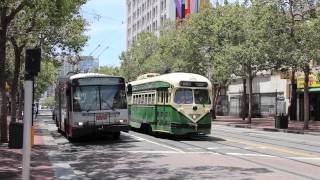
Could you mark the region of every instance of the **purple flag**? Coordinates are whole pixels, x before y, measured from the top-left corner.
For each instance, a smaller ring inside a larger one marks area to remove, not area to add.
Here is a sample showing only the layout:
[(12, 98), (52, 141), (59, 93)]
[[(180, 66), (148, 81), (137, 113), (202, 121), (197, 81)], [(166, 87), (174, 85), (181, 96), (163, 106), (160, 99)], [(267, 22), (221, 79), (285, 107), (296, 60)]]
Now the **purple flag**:
[(182, 9), (181, 0), (175, 0), (176, 7), (178, 14), (181, 19), (182, 16)]

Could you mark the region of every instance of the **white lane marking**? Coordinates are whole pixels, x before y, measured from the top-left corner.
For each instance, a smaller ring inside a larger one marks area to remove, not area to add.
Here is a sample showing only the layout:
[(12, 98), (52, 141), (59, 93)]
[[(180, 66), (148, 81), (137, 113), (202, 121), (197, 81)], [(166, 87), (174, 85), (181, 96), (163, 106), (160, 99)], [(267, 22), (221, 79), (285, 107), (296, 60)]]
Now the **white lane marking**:
[(176, 148), (166, 145), (155, 142), (144, 138), (140, 137), (130, 134), (127, 135), (131, 136), (136, 139), (142, 141), (150, 142), (151, 143), (164, 147), (174, 150), (178, 152), (185, 152), (183, 150)]
[(227, 155), (240, 156), (249, 156), (264, 157), (277, 157), (275, 156), (262, 154), (258, 154), (246, 153), (226, 153)]
[(192, 150), (200, 150), (202, 148), (187, 148), (185, 149)]
[(304, 160), (320, 160), (320, 157), (289, 157), (287, 158), (291, 159)]
[(248, 150), (253, 149), (267, 149), (267, 147), (261, 146), (259, 147), (245, 147), (242, 149), (250, 149)]
[[(77, 153), (80, 155), (82, 154), (87, 155), (91, 153), (91, 154), (95, 154), (99, 153), (104, 154), (120, 154), (125, 153), (140, 154), (138, 153), (145, 154), (204, 154), (217, 155), (221, 155), (223, 154), (207, 151), (201, 151), (189, 152), (167, 151), (163, 151), (141, 150), (123, 151), (124, 150), (115, 151), (97, 150), (93, 151), (86, 151), (70, 152), (62, 153), (64, 154), (73, 154)], [(51, 152), (51, 155), (60, 155), (61, 153), (59, 152)], [(62, 161), (57, 160), (57, 162), (65, 162), (61, 160)]]
[(169, 151), (126, 151), (129, 153), (147, 153), (154, 154), (152, 153), (167, 154), (207, 154), (216, 155), (220, 155), (222, 154), (211, 152), (185, 152)]
[(209, 148), (205, 148), (209, 150), (213, 150), (226, 149), (237, 149), (239, 148), (231, 147), (207, 147)]

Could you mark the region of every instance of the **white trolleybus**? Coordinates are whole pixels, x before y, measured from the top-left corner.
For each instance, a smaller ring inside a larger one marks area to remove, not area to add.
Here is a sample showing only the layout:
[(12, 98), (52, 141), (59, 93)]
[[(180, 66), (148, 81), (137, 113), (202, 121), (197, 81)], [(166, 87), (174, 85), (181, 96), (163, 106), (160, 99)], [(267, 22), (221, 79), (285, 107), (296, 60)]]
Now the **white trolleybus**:
[(171, 74), (158, 75), (152, 74), (139, 76), (136, 81), (130, 82), (132, 89), (132, 94), (128, 95), (129, 103), (129, 116), (131, 128), (140, 128), (150, 132), (162, 132), (177, 135), (210, 134), (212, 117), (211, 113), (212, 103), (212, 87), (210, 81), (205, 77), (197, 74), (187, 73), (169, 73)]
[(54, 117), (59, 131), (65, 134), (70, 141), (74, 138), (89, 136), (95, 133), (111, 134), (115, 140), (120, 137), (120, 131), (129, 131), (128, 117), (126, 93), (125, 80), (121, 77), (111, 76), (93, 73), (85, 73), (83, 74), (77, 74), (69, 76), (66, 78), (60, 79), (56, 88), (56, 97), (55, 95), (56, 105)]

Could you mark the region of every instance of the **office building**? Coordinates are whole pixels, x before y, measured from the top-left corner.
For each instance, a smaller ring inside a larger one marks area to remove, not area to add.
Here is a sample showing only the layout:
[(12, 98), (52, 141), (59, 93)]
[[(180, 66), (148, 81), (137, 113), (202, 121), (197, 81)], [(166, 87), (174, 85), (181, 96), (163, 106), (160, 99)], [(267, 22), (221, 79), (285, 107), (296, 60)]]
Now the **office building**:
[(168, 20), (173, 20), (171, 21), (180, 20), (186, 18), (191, 14), (199, 12), (205, 8), (210, 6), (209, 0), (127, 0), (127, 43), (127, 48), (129, 48), (136, 39), (138, 34), (141, 32), (147, 31), (155, 33), (158, 37), (160, 34), (160, 28), (163, 23)]

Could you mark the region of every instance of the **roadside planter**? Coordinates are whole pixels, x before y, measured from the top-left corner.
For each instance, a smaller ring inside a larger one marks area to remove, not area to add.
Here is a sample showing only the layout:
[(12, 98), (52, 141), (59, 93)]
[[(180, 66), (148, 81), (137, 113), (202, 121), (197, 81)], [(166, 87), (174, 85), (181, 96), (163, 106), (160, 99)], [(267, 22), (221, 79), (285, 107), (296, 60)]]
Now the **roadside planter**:
[(275, 119), (275, 128), (283, 129), (287, 129), (288, 127), (288, 115), (282, 114), (278, 115), (277, 115)]

